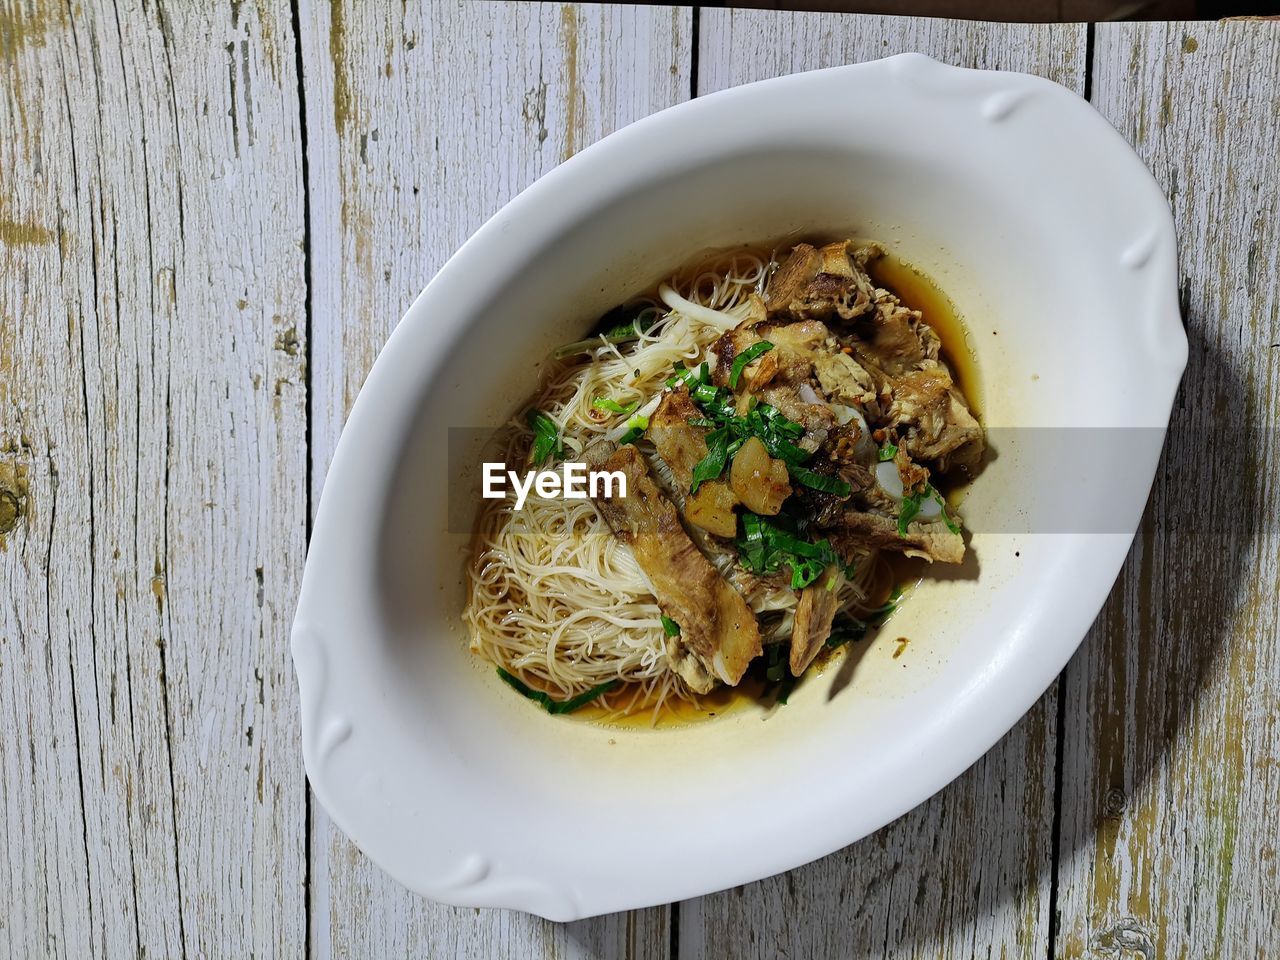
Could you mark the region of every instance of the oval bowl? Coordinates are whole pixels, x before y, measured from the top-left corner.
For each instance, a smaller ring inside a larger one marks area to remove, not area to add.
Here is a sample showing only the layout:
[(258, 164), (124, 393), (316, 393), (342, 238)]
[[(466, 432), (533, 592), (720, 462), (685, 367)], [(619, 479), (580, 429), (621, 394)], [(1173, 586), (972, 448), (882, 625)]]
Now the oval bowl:
[[(451, 905), (516, 908), (559, 921), (688, 898), (787, 870), (854, 842), (919, 804), (972, 764), (1033, 704), (1075, 651), (1117, 575), (1144, 507), (1188, 348), (1177, 305), (1173, 223), (1161, 189), (1120, 136), (1080, 97), (1040, 77), (948, 67), (917, 54), (754, 83), (694, 100), (639, 121), (581, 152), (517, 196), (462, 246), (414, 302), (373, 367), (342, 434), (320, 501), (291, 642), (301, 693), (304, 761), (317, 798), (358, 847), (408, 888)], [(808, 233), (875, 238), (937, 280), (965, 318), (983, 382), (984, 418), (996, 453), (966, 499), (970, 562), (925, 581), (878, 639), (843, 664), (801, 684), (785, 708), (746, 710), (680, 728), (612, 727), (550, 716), (513, 694), (468, 651), (460, 619), (476, 453), (468, 438), (503, 421), (537, 386), (539, 357), (582, 334), (599, 314), (707, 248)], [(761, 831), (758, 826), (785, 810), (789, 829)]]

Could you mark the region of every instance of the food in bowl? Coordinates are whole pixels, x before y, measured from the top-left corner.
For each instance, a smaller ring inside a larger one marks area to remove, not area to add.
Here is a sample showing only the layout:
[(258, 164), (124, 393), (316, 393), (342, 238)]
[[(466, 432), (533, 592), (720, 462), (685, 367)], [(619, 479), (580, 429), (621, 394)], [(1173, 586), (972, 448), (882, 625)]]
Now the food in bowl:
[[(821, 245), (800, 242), (779, 260), (767, 249), (742, 248), (699, 259), (652, 292), (609, 311), (596, 334), (557, 349), (543, 386), (501, 432), (504, 465), (519, 495), (488, 500), (477, 522), (465, 613), (472, 650), (493, 662), (509, 685), (554, 713), (587, 712), (598, 719), (724, 710), (726, 692), (785, 702), (792, 683), (892, 612), (901, 592), (899, 557), (943, 564), (960, 564), (966, 550), (960, 519), (944, 493), (974, 473), (986, 448), (968, 351), (956, 319), (934, 289), (928, 312), (911, 308), (908, 287), (930, 285), (875, 243), (842, 240)], [(572, 499), (557, 485), (533, 487), (531, 470), (578, 463), (613, 482), (586, 487)]]

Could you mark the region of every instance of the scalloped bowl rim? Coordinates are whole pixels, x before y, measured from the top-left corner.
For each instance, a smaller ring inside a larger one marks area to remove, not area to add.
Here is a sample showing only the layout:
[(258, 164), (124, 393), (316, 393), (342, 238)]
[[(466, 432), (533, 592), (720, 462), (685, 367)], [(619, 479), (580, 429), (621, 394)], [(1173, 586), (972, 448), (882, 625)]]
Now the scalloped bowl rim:
[[(1116, 424), (1150, 428), (1161, 441), (1188, 352), (1177, 299), (1175, 238), (1168, 203), (1149, 172), (1117, 132), (1078, 95), (1041, 77), (945, 66), (918, 53), (781, 77), (713, 93), (651, 115), (598, 141), (544, 176), (508, 203), (458, 250), (412, 304), (369, 373), (338, 444), (317, 513), (291, 642), (301, 692), (303, 756), (312, 788), (332, 818), (365, 852), (408, 888), (446, 904), (515, 908), (562, 920), (688, 898), (791, 869), (858, 840), (915, 807), (963, 772), (1009, 730), (1057, 676), (1082, 639), (1110, 589), (1130, 546), (1155, 469), (1158, 446), (1133, 465), (1142, 493), (1121, 530), (1105, 535), (1058, 535), (1053, 570), (1072, 570), (1071, 602), (1054, 600), (1047, 586), (1028, 596), (1014, 632), (955, 699), (946, 730), (926, 719), (901, 742), (923, 769), (908, 770), (899, 757), (884, 760), (895, 779), (879, 793), (833, 773), (828, 791), (809, 797), (809, 821), (790, 841), (741, 843), (729, 822), (678, 870), (621, 870), (613, 883), (570, 876), (570, 862), (592, 856), (577, 851), (534, 868), (532, 855), (488, 849), (475, 823), (456, 824), (469, 845), (431, 860), (418, 834), (434, 829), (431, 804), (450, 802), (453, 745), (436, 741), (422, 747), (439, 756), (440, 795), (409, 802), (409, 772), (397, 776), (396, 758), (379, 756), (381, 737), (393, 729), (394, 692), (365, 676), (378, 645), (359, 635), (383, 629), (361, 569), (373, 561), (377, 538), (345, 504), (385, 492), (427, 385), (443, 382), (450, 357), (464, 345), (481, 298), (485, 259), (509, 253), (518, 258), (562, 241), (636, 183), (681, 163), (734, 162), (717, 143), (692, 143), (689, 156), (674, 158), (653, 149), (653, 142), (705, 130), (777, 105), (779, 96), (800, 91), (812, 102), (797, 112), (818, 111), (837, 89), (885, 90), (941, 117), (969, 110), (976, 139), (1003, 137), (1027, 166), (1042, 156), (1042, 116), (1053, 116), (1080, 134), (1079, 153), (1107, 172), (1098, 185), (1143, 211), (1136, 247), (1130, 246), (1132, 289), (1115, 291), (1138, 308), (1131, 335), (1142, 353), (1130, 404), (1116, 414)], [(1041, 198), (1069, 218), (1073, 203)], [(654, 858), (679, 855), (655, 838)], [(1023, 122), (1020, 104), (1029, 97), (1039, 105)], [(1024, 632), (1034, 632), (1041, 646), (1028, 651)], [(745, 144), (749, 134), (725, 133), (724, 140)]]

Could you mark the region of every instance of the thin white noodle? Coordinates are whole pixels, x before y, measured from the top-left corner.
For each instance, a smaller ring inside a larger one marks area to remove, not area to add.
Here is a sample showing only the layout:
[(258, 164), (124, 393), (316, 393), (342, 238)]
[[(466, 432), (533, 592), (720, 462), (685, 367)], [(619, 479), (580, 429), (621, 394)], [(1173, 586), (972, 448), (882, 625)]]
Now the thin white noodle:
[[(668, 284), (663, 283), (659, 288), (659, 297), (674, 311), (679, 311), (690, 317), (722, 332), (726, 332), (736, 326), (743, 318), (693, 302), (680, 295)], [(718, 299), (718, 288), (713, 288), (711, 298), (713, 302)]]

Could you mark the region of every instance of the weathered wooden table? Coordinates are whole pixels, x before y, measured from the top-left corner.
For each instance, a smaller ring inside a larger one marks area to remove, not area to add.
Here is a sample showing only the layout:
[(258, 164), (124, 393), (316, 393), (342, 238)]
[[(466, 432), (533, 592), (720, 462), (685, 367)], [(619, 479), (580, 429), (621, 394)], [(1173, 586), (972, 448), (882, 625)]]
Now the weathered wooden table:
[[(0, 813), (0, 957), (762, 957), (1259, 957), (1280, 955), (1280, 519), (1280, 210), (1280, 22), (1028, 26), (709, 9), (444, 2), (375, 7), (352, 0), (287, 4), (0, 1)], [(853, 847), (780, 877), (682, 904), (561, 926), (517, 914), (443, 908), (410, 896), (364, 859), (307, 796), (287, 635), (313, 510), (340, 427), (366, 371), (402, 311), (451, 251), (510, 196), (581, 147), (626, 122), (699, 93), (776, 74), (878, 57), (907, 49), (959, 64), (1038, 72), (1088, 96), (1140, 152), (1167, 190), (1177, 219), (1191, 360), (1153, 497), (1124, 573), (1081, 651), (1029, 715), (967, 773), (923, 806)]]

